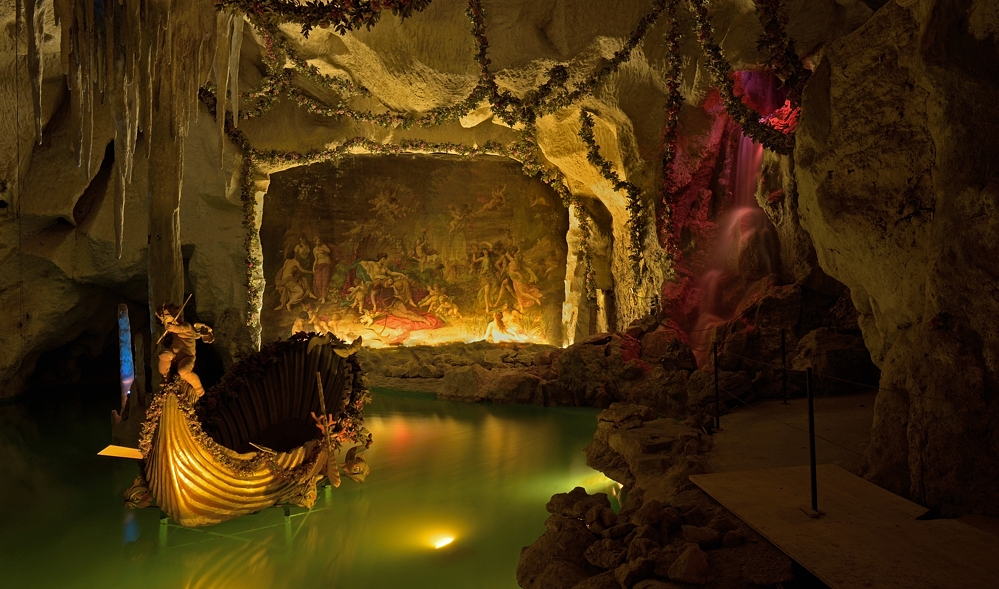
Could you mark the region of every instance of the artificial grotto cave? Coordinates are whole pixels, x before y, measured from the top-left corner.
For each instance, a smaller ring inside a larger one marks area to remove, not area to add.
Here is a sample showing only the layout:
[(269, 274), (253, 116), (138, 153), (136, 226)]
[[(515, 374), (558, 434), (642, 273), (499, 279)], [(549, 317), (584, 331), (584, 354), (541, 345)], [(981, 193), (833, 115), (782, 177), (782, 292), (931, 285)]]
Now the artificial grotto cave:
[[(647, 0), (123, 1), (20, 0), (3, 4), (0, 195), (0, 574), (12, 587), (157, 585), (273, 587), (508, 587), (569, 589), (711, 587), (991, 587), (999, 558), (999, 404), (995, 227), (999, 221), (999, 4), (984, 0)], [(118, 457), (96, 456), (109, 443)]]

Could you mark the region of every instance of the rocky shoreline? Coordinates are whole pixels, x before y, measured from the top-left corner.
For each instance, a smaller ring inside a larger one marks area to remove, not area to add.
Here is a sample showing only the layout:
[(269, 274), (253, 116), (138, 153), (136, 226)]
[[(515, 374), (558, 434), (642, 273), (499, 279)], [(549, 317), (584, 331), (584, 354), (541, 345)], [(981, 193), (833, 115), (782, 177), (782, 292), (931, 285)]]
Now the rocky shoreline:
[(605, 493), (590, 495), (582, 488), (554, 495), (546, 507), (551, 514), (541, 538), (523, 550), (517, 571), (518, 584), (525, 589), (677, 589), (684, 585), (732, 588), (773, 586), (793, 580), (791, 560), (689, 482), (688, 475), (704, 472), (704, 453), (710, 449), (710, 438), (702, 428), (668, 418), (659, 418), (646, 406), (615, 403), (599, 414), (595, 440), (586, 448), (587, 464), (624, 485), (626, 499), (619, 514), (614, 512)]

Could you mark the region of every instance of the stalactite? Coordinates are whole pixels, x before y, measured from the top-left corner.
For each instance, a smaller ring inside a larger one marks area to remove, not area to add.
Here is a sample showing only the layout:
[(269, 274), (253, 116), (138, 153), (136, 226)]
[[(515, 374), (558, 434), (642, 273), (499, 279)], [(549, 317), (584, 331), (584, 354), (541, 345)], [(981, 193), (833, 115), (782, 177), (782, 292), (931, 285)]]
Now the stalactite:
[(41, 93), (44, 68), (40, 55), (41, 47), (44, 37), (44, 30), (45, 8), (42, 4), (45, 0), (26, 0), (25, 7), (25, 21), (27, 28), (27, 64), (31, 85), (37, 141), (40, 145), (42, 138), (42, 97)]
[(218, 44), (216, 50), (214, 66), (214, 75), (218, 91), (219, 98), (222, 102), (223, 108), (220, 116), (216, 117), (219, 134), (220, 158), (220, 164), (223, 156), (225, 137), (224, 129), (225, 123), (224, 108), (228, 89), (230, 56), (228, 49), (230, 45), (230, 33), (234, 14), (228, 11), (218, 11), (216, 18), (216, 25)]
[(233, 118), (234, 126), (238, 126), (238, 109), (239, 87), (238, 83), (240, 56), (244, 24), (244, 20), (241, 14), (237, 14), (233, 22), (233, 27), (229, 49), (229, 55), (228, 74), (231, 99), (231, 110), (233, 114)]
[[(238, 75), (238, 55), (242, 32), (242, 16), (234, 17), (235, 11), (226, 11), (226, 26), (216, 26), (216, 13), (211, 3), (192, 3), (182, 0), (54, 0), (56, 19), (61, 30), (62, 65), (71, 94), (71, 113), (78, 166), (86, 165), (89, 175), (93, 142), (95, 107), (100, 103), (109, 102), (114, 126), (116, 159), (115, 190), (115, 219), (116, 253), (121, 255), (125, 219), (124, 210), (125, 193), (131, 182), (138, 137), (142, 131), (153, 178), (161, 169), (172, 169), (181, 164), (182, 137), (186, 136), (198, 89), (208, 78), (208, 70), (214, 65), (228, 81)], [(26, 16), (30, 19), (29, 67), (37, 87), (41, 78), (39, 52), (44, 11), (39, 8), (44, 0), (27, 0)], [(178, 167), (176, 176), (171, 173), (163, 176), (173, 183), (167, 192), (179, 194), (183, 168)], [(40, 87), (34, 97), (40, 141)], [(177, 143), (169, 148), (163, 147), (154, 154), (153, 146), (160, 140)], [(212, 63), (217, 47), (222, 55), (221, 62)], [(170, 158), (166, 163), (157, 158)], [(236, 53), (234, 65), (231, 51)]]

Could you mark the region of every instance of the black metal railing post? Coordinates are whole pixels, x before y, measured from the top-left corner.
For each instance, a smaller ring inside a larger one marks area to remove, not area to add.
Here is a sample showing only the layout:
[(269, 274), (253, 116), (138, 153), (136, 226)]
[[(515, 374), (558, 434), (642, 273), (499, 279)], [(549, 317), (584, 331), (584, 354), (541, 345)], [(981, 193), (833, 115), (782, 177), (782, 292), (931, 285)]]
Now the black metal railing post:
[(719, 390), (719, 376), (718, 357), (717, 342), (714, 342), (712, 347), (713, 351), (714, 379), (715, 405), (715, 428), (720, 430), (720, 413)]
[(788, 404), (787, 383), (787, 371), (786, 348), (786, 329), (781, 329), (781, 347), (782, 369), (782, 382), (783, 404)]
[(812, 511), (818, 513), (817, 498), (817, 484), (816, 461), (815, 438), (814, 407), (814, 397), (812, 383), (812, 367), (806, 368), (806, 388), (808, 407), (809, 440), (810, 460), (811, 505)]

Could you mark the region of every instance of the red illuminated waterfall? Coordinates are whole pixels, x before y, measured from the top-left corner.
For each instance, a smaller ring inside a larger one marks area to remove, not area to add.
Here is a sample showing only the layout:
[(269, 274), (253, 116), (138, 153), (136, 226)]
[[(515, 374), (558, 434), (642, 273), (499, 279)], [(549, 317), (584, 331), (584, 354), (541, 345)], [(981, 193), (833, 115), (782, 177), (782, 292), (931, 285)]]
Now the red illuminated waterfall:
[(774, 229), (766, 215), (756, 202), (756, 194), (763, 158), (763, 147), (743, 135), (739, 140), (729, 179), (732, 207), (718, 219), (716, 239), (710, 264), (704, 273), (697, 278), (695, 287), (700, 299), (695, 318), (687, 335), (699, 365), (703, 367), (710, 362), (712, 333), (714, 328), (729, 322), (734, 318), (750, 285), (775, 271), (777, 251)]

